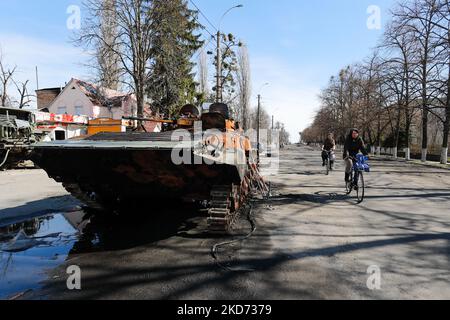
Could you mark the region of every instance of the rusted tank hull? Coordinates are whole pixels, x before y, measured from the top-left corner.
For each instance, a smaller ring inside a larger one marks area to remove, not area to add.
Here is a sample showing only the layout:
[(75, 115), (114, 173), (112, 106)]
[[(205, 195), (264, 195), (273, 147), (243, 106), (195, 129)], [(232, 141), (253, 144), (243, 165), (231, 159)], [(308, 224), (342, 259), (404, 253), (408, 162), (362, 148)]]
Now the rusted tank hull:
[(153, 206), (167, 204), (167, 200), (202, 201), (208, 208), (208, 230), (223, 232), (229, 230), (238, 216), (238, 212), (249, 193), (253, 176), (246, 149), (241, 147), (244, 139), (241, 135), (232, 132), (218, 131), (214, 132), (208, 131), (199, 133), (178, 130), (159, 133), (101, 133), (84, 138), (57, 142), (42, 142), (34, 146), (33, 160), (38, 166), (46, 171), (50, 177), (62, 183), (66, 190), (88, 206), (108, 213), (125, 212), (138, 208), (140, 212), (150, 213)]
[(192, 153), (193, 164), (186, 164), (176, 165), (172, 158), (172, 150), (160, 150), (150, 149), (133, 150), (117, 148), (94, 149), (78, 148), (36, 148), (33, 159), (36, 164), (47, 172), (50, 177), (67, 186), (78, 185), (83, 193), (87, 195), (94, 201), (109, 209), (124, 208), (140, 204), (147, 204), (151, 201), (170, 200), (209, 200), (211, 190), (214, 185), (241, 185), (243, 168), (238, 166), (223, 164), (194, 164), (202, 163), (202, 159)]

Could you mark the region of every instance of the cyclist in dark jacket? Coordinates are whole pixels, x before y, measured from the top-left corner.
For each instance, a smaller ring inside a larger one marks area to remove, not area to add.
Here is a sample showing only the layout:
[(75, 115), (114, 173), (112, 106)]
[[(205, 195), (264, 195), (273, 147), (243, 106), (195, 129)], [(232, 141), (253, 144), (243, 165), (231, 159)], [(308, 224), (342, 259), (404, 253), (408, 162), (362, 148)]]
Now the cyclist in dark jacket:
[(344, 146), (344, 150), (343, 157), (345, 161), (345, 182), (349, 182), (350, 177), (353, 165), (353, 162), (359, 152), (363, 153), (366, 157), (368, 154), (363, 139), (359, 135), (359, 129), (352, 129), (349, 134), (345, 142)]
[(328, 157), (328, 154), (336, 149), (336, 142), (335, 142), (333, 133), (330, 133), (326, 139), (323, 145), (322, 152), (322, 159), (323, 161), (322, 166), (325, 166), (325, 162)]

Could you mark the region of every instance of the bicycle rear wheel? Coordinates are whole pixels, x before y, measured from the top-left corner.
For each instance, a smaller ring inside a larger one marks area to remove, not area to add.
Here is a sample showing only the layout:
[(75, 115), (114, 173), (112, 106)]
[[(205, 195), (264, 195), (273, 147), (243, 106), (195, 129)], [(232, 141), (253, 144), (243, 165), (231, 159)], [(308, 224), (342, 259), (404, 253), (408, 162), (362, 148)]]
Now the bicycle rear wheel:
[(365, 189), (364, 176), (362, 172), (358, 172), (357, 183), (357, 196), (358, 204), (363, 202), (364, 200), (365, 193)]

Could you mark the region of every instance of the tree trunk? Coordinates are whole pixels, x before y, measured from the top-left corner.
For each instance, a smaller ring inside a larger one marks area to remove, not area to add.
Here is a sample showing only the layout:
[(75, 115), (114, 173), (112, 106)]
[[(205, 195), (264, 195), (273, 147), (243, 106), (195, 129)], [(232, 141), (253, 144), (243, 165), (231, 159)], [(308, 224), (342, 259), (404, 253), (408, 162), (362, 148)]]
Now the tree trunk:
[(412, 120), (410, 112), (413, 113), (410, 109), (410, 88), (409, 67), (408, 58), (406, 54), (404, 55), (405, 67), (405, 106), (405, 136), (406, 140), (405, 157), (406, 162), (411, 160), (411, 124)]
[(410, 116), (408, 111), (407, 110), (405, 115), (406, 117), (405, 131), (406, 139), (407, 146), (405, 150), (405, 160), (407, 161), (411, 160), (410, 154), (411, 148), (410, 150), (411, 138), (411, 121)]
[(380, 156), (381, 154), (381, 117), (379, 113), (378, 116), (377, 133), (377, 148), (376, 152), (377, 156)]
[(398, 109), (395, 132), (395, 144), (393, 154), (394, 158), (397, 159), (398, 157), (398, 151), (400, 136), (400, 131), (401, 113), (401, 107), (399, 103), (398, 108)]
[(428, 117), (429, 111), (425, 101), (423, 105), (422, 116), (422, 156), (421, 160), (422, 162), (426, 162), (427, 158), (428, 138)]
[[(427, 68), (428, 56), (426, 53), (422, 67), (422, 81), (421, 86), (422, 92), (421, 97), (422, 95), (422, 154), (421, 161), (426, 163), (427, 159), (428, 137), (428, 114), (429, 116), (427, 93)], [(425, 52), (427, 53), (429, 49), (425, 48)]]
[[(145, 87), (142, 80), (141, 82), (140, 79), (135, 79), (135, 84), (136, 90), (135, 95), (136, 93), (137, 113), (137, 117), (142, 119), (143, 117), (144, 119), (144, 110), (145, 102), (144, 95), (145, 97), (144, 90)], [(142, 130), (142, 120), (138, 120), (137, 122), (137, 126), (138, 130)]]
[(449, 65), (449, 77), (447, 81), (447, 89), (446, 110), (446, 117), (444, 122), (443, 139), (441, 158), (441, 163), (443, 164), (447, 164), (448, 160), (448, 145), (449, 141), (450, 125), (450, 62)]

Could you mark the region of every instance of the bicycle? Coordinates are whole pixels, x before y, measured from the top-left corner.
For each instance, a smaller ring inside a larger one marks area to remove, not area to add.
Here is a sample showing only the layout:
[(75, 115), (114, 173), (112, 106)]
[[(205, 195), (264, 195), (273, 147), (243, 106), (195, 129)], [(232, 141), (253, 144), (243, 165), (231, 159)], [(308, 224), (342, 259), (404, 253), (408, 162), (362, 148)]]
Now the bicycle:
[(328, 150), (324, 150), (322, 151), (328, 153), (325, 161), (326, 175), (329, 175), (330, 171), (333, 171), (334, 169), (334, 167), (335, 155), (333, 150), (327, 151)]
[(365, 191), (364, 172), (370, 172), (370, 167), (368, 163), (368, 157), (361, 154), (357, 154), (355, 158), (351, 157), (353, 161), (353, 165), (349, 181), (346, 182), (346, 192), (349, 196), (354, 189), (357, 194), (357, 204), (363, 203), (365, 195)]

